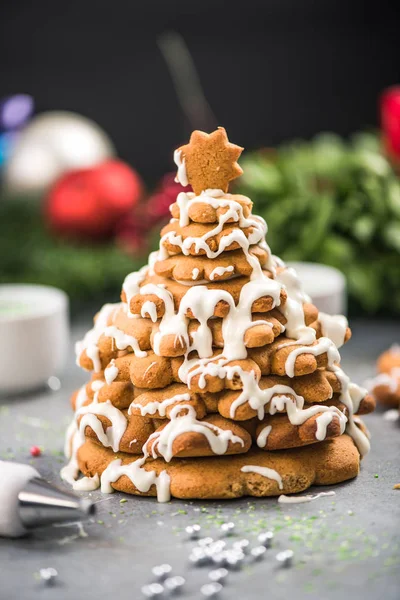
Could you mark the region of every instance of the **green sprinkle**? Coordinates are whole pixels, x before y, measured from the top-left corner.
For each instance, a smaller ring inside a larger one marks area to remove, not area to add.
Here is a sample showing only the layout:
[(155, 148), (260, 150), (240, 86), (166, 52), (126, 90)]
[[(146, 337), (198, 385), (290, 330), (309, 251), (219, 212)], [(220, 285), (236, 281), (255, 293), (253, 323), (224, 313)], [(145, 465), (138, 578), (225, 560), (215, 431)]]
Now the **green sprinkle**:
[(97, 522), (99, 525), (103, 525), (104, 523), (104, 521), (102, 520), (97, 520)]
[(380, 475), (376, 474), (375, 473), (374, 478), (379, 478), (379, 476)]
[(122, 504), (127, 502), (127, 499), (126, 498), (122, 498), (121, 500), (120, 498), (120, 504)]

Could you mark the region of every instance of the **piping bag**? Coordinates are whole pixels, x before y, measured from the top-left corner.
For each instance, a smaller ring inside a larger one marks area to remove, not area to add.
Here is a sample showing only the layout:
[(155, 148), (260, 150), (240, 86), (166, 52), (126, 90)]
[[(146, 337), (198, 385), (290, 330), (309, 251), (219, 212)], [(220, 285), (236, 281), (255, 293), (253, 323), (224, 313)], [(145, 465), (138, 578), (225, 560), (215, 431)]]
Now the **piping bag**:
[(78, 521), (87, 518), (95, 513), (95, 506), (90, 500), (78, 497), (71, 493), (56, 487), (43, 480), (37, 470), (28, 465), (0, 461), (0, 536), (13, 538), (20, 537), (39, 527), (73, 521)]

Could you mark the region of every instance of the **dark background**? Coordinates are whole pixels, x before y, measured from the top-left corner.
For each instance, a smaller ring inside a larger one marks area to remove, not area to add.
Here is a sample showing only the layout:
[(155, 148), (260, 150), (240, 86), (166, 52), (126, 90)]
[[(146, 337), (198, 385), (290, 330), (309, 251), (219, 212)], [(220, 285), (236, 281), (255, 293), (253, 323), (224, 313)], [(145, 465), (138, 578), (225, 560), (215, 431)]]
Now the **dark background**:
[(34, 95), (38, 111), (60, 109), (76, 111), (94, 119), (111, 135), (120, 156), (130, 162), (148, 179), (155, 179), (171, 167), (171, 149), (186, 139), (193, 125), (183, 116), (165, 62), (156, 43), (157, 36), (168, 30), (175, 30), (182, 34), (195, 61), (206, 96), (218, 121), (227, 128), (231, 139), (248, 148), (272, 144), (294, 137), (308, 137), (322, 130), (330, 130), (346, 135), (358, 129), (377, 124), (377, 98), (383, 87), (399, 82), (400, 33), (397, 3), (354, 0), (250, 0), (239, 2), (216, 0), (137, 1), (119, 2), (108, 0), (65, 2), (57, 0), (4, 0), (0, 5), (0, 96), (23, 91)]

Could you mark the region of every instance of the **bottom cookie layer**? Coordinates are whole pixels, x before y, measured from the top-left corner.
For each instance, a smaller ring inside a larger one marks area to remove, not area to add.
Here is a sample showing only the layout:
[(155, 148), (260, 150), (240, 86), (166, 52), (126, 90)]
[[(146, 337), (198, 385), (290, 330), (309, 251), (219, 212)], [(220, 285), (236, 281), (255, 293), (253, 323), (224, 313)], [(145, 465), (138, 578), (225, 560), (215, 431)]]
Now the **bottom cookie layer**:
[[(107, 473), (112, 469), (113, 475), (103, 487), (136, 495), (157, 496), (156, 484), (150, 482), (163, 472), (169, 476), (171, 496), (183, 499), (231, 499), (248, 495), (257, 497), (272, 496), (302, 492), (312, 485), (332, 485), (356, 477), (359, 471), (360, 455), (350, 436), (345, 434), (339, 437), (306, 447), (270, 452), (254, 449), (245, 454), (229, 456), (188, 459), (174, 459), (167, 463), (163, 459), (149, 460), (142, 465), (137, 463), (130, 469), (139, 458), (125, 453), (116, 453), (91, 441), (87, 441), (78, 451), (78, 460), (79, 468), (85, 476), (94, 477), (97, 473), (101, 477), (105, 470), (113, 463)], [(143, 474), (149, 482), (148, 489), (143, 484)]]

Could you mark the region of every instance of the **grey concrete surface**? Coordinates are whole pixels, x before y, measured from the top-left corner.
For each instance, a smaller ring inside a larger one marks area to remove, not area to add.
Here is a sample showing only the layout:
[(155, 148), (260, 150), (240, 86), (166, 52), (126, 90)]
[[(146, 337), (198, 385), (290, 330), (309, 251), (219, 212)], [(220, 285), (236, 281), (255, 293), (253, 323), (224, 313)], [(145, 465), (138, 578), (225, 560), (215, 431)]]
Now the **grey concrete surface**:
[[(84, 538), (75, 525), (39, 530), (32, 537), (16, 540), (0, 540), (0, 600), (50, 599), (55, 600), (108, 599), (133, 600), (142, 598), (141, 587), (151, 581), (151, 567), (166, 562), (172, 565), (175, 573), (186, 577), (185, 589), (181, 597), (187, 599), (201, 598), (200, 587), (208, 581), (208, 567), (196, 568), (188, 566), (188, 555), (193, 542), (187, 541), (185, 526), (199, 522), (205, 535), (219, 537), (219, 526), (225, 519), (236, 523), (235, 539), (246, 537), (255, 545), (258, 533), (270, 529), (275, 531), (274, 545), (259, 562), (247, 561), (241, 570), (230, 574), (220, 598), (250, 600), (262, 598), (307, 600), (366, 599), (394, 600), (400, 598), (400, 491), (393, 490), (393, 485), (400, 482), (400, 426), (384, 420), (380, 412), (365, 418), (372, 435), (372, 451), (363, 462), (360, 476), (355, 480), (335, 487), (336, 496), (322, 498), (307, 504), (279, 505), (275, 499), (245, 499), (228, 502), (173, 502), (159, 505), (154, 499), (136, 498), (115, 494), (106, 496), (97, 491), (90, 494), (99, 509), (96, 517), (84, 525)], [(33, 463), (48, 480), (60, 485), (59, 470), (64, 463), (62, 453), (64, 430), (71, 417), (68, 401), (69, 394), (86, 379), (75, 365), (71, 349), (71, 359), (58, 392), (40, 391), (21, 397), (0, 399), (0, 458)], [(376, 356), (393, 342), (400, 340), (400, 323), (368, 321), (353, 322), (353, 339), (342, 351), (344, 368), (358, 384), (373, 373)], [(278, 568), (275, 557), (278, 550), (292, 548), (296, 556), (291, 569)], [(47, 587), (37, 578), (41, 567), (55, 567), (59, 574), (54, 587)], [(89, 325), (89, 320), (82, 320), (73, 326), (73, 338), (77, 339)], [(29, 448), (33, 443), (44, 447), (43, 455), (35, 460), (30, 457)]]

